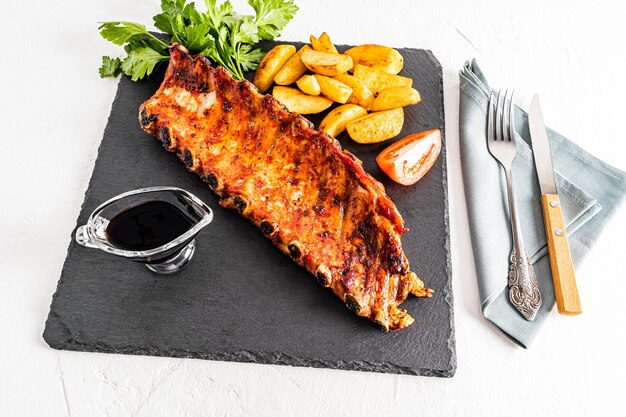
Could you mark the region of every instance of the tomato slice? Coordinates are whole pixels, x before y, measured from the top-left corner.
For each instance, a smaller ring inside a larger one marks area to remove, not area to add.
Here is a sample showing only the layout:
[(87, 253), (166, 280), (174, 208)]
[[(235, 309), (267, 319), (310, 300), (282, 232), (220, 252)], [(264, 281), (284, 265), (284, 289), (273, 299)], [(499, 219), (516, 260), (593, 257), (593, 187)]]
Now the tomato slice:
[(415, 183), (425, 175), (434, 164), (440, 153), (442, 143), (441, 140), (441, 132), (438, 128), (418, 133), (412, 134), (394, 143), (385, 149), (377, 156), (376, 160), (381, 169), (393, 180), (398, 183), (404, 185), (410, 185)]

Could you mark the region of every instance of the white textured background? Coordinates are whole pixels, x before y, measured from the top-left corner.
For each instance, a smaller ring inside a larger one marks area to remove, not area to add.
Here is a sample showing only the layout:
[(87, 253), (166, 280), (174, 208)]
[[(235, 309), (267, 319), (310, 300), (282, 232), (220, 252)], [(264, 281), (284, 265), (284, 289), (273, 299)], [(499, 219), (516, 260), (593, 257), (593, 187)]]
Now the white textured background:
[[(621, 209), (577, 274), (585, 312), (581, 317), (564, 317), (553, 314), (530, 350), (519, 349), (484, 320), (480, 313), (468, 232), (458, 149), (458, 71), (465, 60), (476, 56), (494, 86), (514, 86), (523, 98), (539, 91), (548, 123), (588, 150), (621, 169), (626, 169), (626, 137), (624, 133), (626, 46), (623, 2), (544, 1), (325, 1), (298, 0), (300, 11), (284, 32), (283, 39), (304, 41), (326, 29), (336, 43), (374, 43), (431, 49), (444, 65), (446, 122), (449, 155), (452, 238), (458, 371), (452, 380), (261, 365), (55, 351), (47, 347), (41, 335), (72, 231), (89, 179), (117, 83), (114, 79), (101, 80), (97, 74), (101, 54), (116, 54), (120, 49), (98, 37), (96, 21), (127, 20), (149, 24), (159, 5), (156, 0), (5, 1), (0, 8), (0, 34), (3, 40), (0, 55), (0, 208), (0, 416), (263, 416), (328, 415), (381, 416), (397, 413), (427, 416), (528, 415), (577, 416), (619, 415), (624, 412), (626, 352), (626, 264), (625, 260), (626, 208)], [(237, 11), (246, 7), (244, 1), (235, 1)]]

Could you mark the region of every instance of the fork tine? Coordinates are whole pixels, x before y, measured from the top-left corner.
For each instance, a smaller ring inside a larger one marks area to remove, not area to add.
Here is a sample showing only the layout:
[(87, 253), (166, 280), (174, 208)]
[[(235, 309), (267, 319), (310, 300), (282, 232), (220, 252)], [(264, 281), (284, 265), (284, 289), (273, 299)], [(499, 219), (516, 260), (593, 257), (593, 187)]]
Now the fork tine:
[(515, 141), (515, 119), (514, 115), (515, 111), (514, 101), (513, 103), (514, 90), (512, 90), (510, 95), (509, 106), (508, 120), (509, 128), (509, 133), (510, 139), (511, 141)]
[(495, 114), (496, 109), (495, 106), (495, 94), (491, 91), (489, 100), (488, 111), (488, 115), (487, 138), (489, 142), (495, 140), (494, 124)]
[(510, 135), (509, 122), (510, 100), (509, 90), (507, 89), (504, 93), (504, 97), (502, 107), (502, 111), (501, 115), (502, 121), (502, 141), (511, 141)]
[(495, 140), (503, 141), (502, 131), (503, 133), (502, 126), (502, 116), (503, 110), (502, 91), (499, 89), (498, 93), (496, 109), (495, 132)]

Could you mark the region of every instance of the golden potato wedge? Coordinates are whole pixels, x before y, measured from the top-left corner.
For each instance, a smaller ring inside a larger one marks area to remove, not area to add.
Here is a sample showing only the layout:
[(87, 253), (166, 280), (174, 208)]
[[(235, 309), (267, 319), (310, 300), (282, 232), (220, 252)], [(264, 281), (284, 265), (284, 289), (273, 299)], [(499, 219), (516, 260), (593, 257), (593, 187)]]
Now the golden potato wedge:
[(352, 94), (348, 100), (348, 103), (356, 104), (368, 110), (371, 109), (374, 99), (374, 95), (363, 81), (348, 74), (341, 74), (333, 78), (352, 88)]
[(285, 64), (296, 52), (295, 46), (291, 45), (277, 45), (266, 54), (261, 61), (257, 69), (252, 83), (258, 88), (260, 92), (265, 93), (270, 87), (274, 78), (279, 71)]
[(309, 74), (303, 76), (297, 80), (296, 84), (304, 93), (315, 96), (319, 95), (321, 93), (321, 89), (317, 79), (314, 75), (307, 75)]
[(407, 87), (412, 87), (412, 79), (410, 78), (388, 73), (379, 69), (366, 66), (356, 63), (354, 71), (354, 77), (361, 79), (375, 95), (389, 88), (402, 86)]
[(308, 45), (304, 45), (299, 51), (290, 58), (278, 72), (273, 79), (275, 84), (282, 85), (287, 85), (295, 83), (297, 80), (305, 74), (307, 70), (306, 66), (302, 63), (301, 58), (302, 53), (306, 50), (310, 50), (312, 48)]
[(377, 68), (392, 74), (397, 74), (403, 69), (403, 57), (398, 51), (392, 48), (384, 46), (372, 44), (366, 44), (348, 49), (345, 53), (353, 58), (354, 63)]
[(326, 97), (338, 103), (343, 104), (347, 102), (349, 98), (352, 94), (352, 89), (348, 86), (333, 78), (317, 74), (315, 76), (319, 84), (321, 90), (321, 94)]
[(395, 136), (401, 132), (404, 121), (404, 111), (401, 107), (395, 109), (371, 113), (361, 118), (348, 122), (346, 126), (349, 135), (355, 142), (365, 144), (377, 143), (382, 142)]
[(372, 105), (372, 111), (379, 111), (402, 107), (418, 103), (421, 101), (421, 97), (418, 91), (410, 87), (394, 87), (383, 90), (379, 93)]
[(295, 88), (280, 86), (275, 86), (273, 89), (272, 95), (279, 101), (286, 106), (289, 111), (304, 114), (313, 114), (321, 112), (329, 108), (333, 104), (332, 100), (325, 97), (308, 95)]
[(345, 104), (340, 106), (339, 106), (328, 113), (321, 122), (318, 129), (325, 132), (332, 137), (336, 137), (344, 131), (348, 122), (362, 117), (367, 115), (367, 110), (360, 106), (353, 104)]
[(314, 50), (322, 52), (333, 53), (337, 54), (338, 51), (330, 39), (326, 32), (323, 32), (318, 39), (314, 37), (316, 36), (310, 35), (310, 41), (312, 46)]
[(345, 73), (353, 66), (353, 59), (347, 55), (323, 52), (312, 50), (305, 50), (301, 56), (301, 60), (308, 69), (315, 73), (331, 77)]

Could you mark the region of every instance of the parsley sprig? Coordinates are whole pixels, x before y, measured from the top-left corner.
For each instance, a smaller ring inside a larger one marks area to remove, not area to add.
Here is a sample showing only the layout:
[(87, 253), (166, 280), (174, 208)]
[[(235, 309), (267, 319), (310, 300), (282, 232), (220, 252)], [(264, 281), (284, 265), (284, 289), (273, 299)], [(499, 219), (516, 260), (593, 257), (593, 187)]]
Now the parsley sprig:
[(218, 5), (216, 0), (205, 0), (206, 12), (198, 11), (193, 2), (187, 3), (187, 0), (161, 0), (161, 12), (153, 17), (155, 27), (165, 33), (165, 37), (158, 37), (148, 31), (144, 25), (124, 21), (100, 23), (99, 29), (101, 36), (117, 45), (123, 45), (127, 55), (123, 58), (102, 57), (102, 64), (99, 71), (101, 77), (116, 76), (123, 72), (135, 81), (151, 75), (156, 68), (169, 59), (168, 45), (171, 41), (183, 44), (192, 54), (200, 54), (225, 67), (238, 79), (243, 79), (244, 72), (256, 69), (264, 54), (260, 49), (253, 47), (261, 40), (271, 40), (279, 36), (280, 32), (293, 17), (298, 8), (292, 0), (247, 0), (254, 11), (255, 15), (241, 15), (235, 12), (231, 3), (227, 0)]

